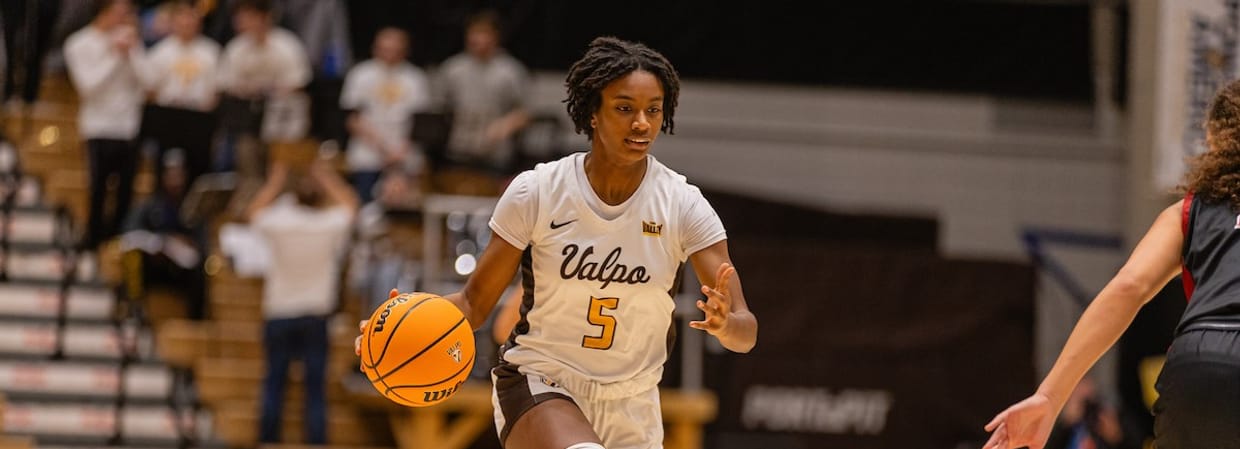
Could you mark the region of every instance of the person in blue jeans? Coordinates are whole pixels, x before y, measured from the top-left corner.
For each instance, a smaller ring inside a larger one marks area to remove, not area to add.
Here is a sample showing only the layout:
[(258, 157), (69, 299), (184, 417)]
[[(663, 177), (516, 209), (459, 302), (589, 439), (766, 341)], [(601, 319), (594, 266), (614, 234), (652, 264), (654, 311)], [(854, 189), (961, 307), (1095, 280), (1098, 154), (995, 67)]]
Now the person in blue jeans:
[(305, 388), (305, 441), (309, 444), (323, 445), (327, 443), (326, 426), (326, 366), (328, 342), (327, 331), (327, 320), (321, 316), (301, 316), (303, 317), (267, 320), (264, 329), (264, 345), (266, 352), (267, 371), (262, 384), (262, 396), (260, 426), (260, 443), (277, 443), (281, 441), (284, 395), (289, 366), (293, 360), (300, 359), (303, 363)]
[(269, 170), (269, 177), (246, 213), (251, 224), (267, 241), (272, 256), (265, 277), (262, 307), (264, 319), (264, 343), (267, 371), (263, 382), (260, 427), (260, 442), (275, 443), (281, 440), (285, 384), (290, 363), (295, 358), (304, 362), (305, 402), (305, 443), (326, 445), (326, 365), (328, 345), (327, 317), (335, 310), (341, 265), (358, 207), (358, 199), (352, 188), (325, 161), (316, 161), (308, 168), (307, 173), (292, 180), (292, 191), (286, 193), (290, 170), (287, 165), (276, 161)]

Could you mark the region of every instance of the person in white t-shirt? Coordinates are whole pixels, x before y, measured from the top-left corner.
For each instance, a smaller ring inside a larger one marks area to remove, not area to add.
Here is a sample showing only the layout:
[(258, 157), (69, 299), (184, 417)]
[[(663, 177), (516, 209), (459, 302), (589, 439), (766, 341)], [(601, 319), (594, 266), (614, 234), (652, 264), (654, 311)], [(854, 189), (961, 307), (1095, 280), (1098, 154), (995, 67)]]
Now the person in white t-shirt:
[(264, 279), (262, 307), (264, 322), (264, 349), (267, 371), (263, 384), (259, 439), (263, 443), (279, 443), (283, 419), (284, 390), (289, 362), (294, 358), (303, 358), (306, 407), (303, 421), (306, 433), (304, 443), (326, 445), (326, 416), (325, 383), (327, 352), (327, 318), (335, 308), (342, 262), (358, 206), (357, 198), (348, 184), (325, 162), (320, 160), (313, 163), (307, 176), (296, 179), (292, 194), (281, 195), (288, 180), (289, 167), (279, 162), (273, 163), (267, 181), (246, 212), (251, 224), (266, 241), (272, 257)]
[(142, 74), (147, 87), (151, 90), (155, 105), (194, 110), (204, 112), (213, 110), (218, 100), (215, 78), (221, 47), (212, 40), (200, 34), (201, 26), (201, 16), (190, 1), (183, 0), (172, 3), (169, 12), (173, 33), (161, 40), (148, 51)]
[[(168, 7), (172, 33), (155, 44), (147, 53), (141, 73), (144, 82), (156, 107), (148, 109), (145, 119), (157, 121), (158, 125), (175, 124), (173, 132), (159, 132), (160, 160), (171, 147), (179, 147), (185, 152), (187, 180), (191, 184), (196, 177), (208, 169), (210, 158), (210, 139), (202, 137), (212, 134), (215, 123), (214, 110), (219, 99), (215, 81), (221, 46), (201, 34), (201, 15), (190, 0), (177, 0)], [(157, 173), (157, 183), (162, 179)]]
[(262, 98), (289, 93), (302, 88), (310, 81), (312, 75), (304, 47), (296, 35), (273, 24), (271, 1), (265, 0), (240, 0), (234, 7), (234, 25), (239, 34), (229, 41), (221, 58), (218, 76), (218, 85), (225, 93), (242, 98)]
[(500, 198), (490, 224), (493, 236), (462, 291), (444, 296), (455, 303), (475, 327), (482, 324), (520, 267), (524, 289), (519, 320), (501, 351), (499, 365), (493, 369), (495, 418), (501, 442), (506, 448), (643, 449), (662, 447), (663, 432), (658, 389), (673, 327), (674, 291), (682, 263), (690, 260), (708, 298), (696, 303), (706, 317), (689, 325), (715, 336), (726, 349), (747, 353), (757, 342), (757, 320), (749, 310), (729, 256), (725, 230), (716, 213), (697, 188), (648, 153), (659, 131), (671, 132), (679, 88), (677, 72), (661, 54), (643, 45), (608, 37), (595, 39), (569, 72), (567, 108), (578, 132), (588, 135), (591, 151), (574, 154), (518, 175)]
[(294, 34), (273, 25), (272, 6), (270, 0), (240, 0), (234, 5), (233, 22), (238, 34), (224, 47), (217, 74), (217, 86), (224, 95), (221, 106), (221, 123), (225, 137), (214, 162), (216, 170), (225, 171), (236, 169), (246, 174), (261, 172), (266, 160), (260, 139), (264, 119), (270, 123), (274, 118), (262, 116), (270, 111), (269, 103), (288, 98), (308, 84), (312, 75), (305, 48)]
[[(92, 22), (67, 38), (63, 51), (71, 81), (80, 96), (78, 128), (87, 145), (90, 193), (88, 225), (83, 247), (93, 249), (104, 240), (116, 234), (130, 207), (134, 178), (138, 161), (138, 150), (135, 140), (139, 131), (144, 93), (138, 74), (138, 68), (144, 56), (138, 37), (132, 4), (126, 0), (108, 0), (101, 2)], [(119, 178), (112, 215), (105, 217), (107, 182), (113, 174)]]
[(341, 109), (348, 111), (347, 127), (351, 135), (346, 157), (351, 179), (363, 203), (369, 203), (374, 197), (374, 189), (385, 169), (392, 168), (401, 174), (407, 170), (422, 171), (424, 155), (410, 140), (414, 113), (426, 109), (430, 102), (428, 80), (422, 70), (406, 61), (408, 35), (398, 28), (384, 28), (377, 33), (373, 46), (373, 58), (356, 65), (346, 76), (340, 100)]
[(523, 64), (506, 52), (500, 44), (500, 17), (494, 10), (484, 10), (469, 17), (466, 24), (465, 51), (446, 59), (436, 72), (436, 91), (443, 108), (453, 116), (445, 155), (449, 164), (493, 172), (503, 172), (509, 168), (513, 159), (512, 137), (529, 123), (530, 118), (526, 106), (526, 97), (530, 86), (528, 73)]

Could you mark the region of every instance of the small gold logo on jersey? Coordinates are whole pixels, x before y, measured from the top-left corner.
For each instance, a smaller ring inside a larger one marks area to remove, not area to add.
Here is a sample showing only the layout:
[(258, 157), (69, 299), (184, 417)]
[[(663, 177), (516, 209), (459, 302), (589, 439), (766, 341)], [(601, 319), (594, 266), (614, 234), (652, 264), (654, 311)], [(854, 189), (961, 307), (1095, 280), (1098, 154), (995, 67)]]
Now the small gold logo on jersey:
[(462, 354), (461, 347), (462, 345), (460, 341), (457, 341), (454, 345), (448, 348), (446, 352), (456, 363), (461, 363)]
[(661, 236), (661, 232), (663, 228), (663, 224), (647, 221), (642, 220), (642, 231), (644, 235), (657, 237)]

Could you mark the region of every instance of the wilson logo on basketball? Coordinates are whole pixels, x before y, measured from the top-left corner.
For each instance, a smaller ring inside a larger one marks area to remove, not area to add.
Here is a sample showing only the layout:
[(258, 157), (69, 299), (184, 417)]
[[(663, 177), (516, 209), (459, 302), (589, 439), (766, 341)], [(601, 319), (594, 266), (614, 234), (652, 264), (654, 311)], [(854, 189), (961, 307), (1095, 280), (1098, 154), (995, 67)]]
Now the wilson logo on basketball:
[(378, 333), (382, 331), (386, 322), (386, 318), (391, 314), (391, 309), (397, 305), (407, 302), (409, 300), (404, 296), (399, 296), (387, 304), (384, 310), (380, 315), (376, 323), (373, 328), (372, 333)]
[(460, 363), (462, 358), (461, 343), (459, 340), (454, 345), (448, 348), (446, 352), (456, 363)]
[(459, 382), (448, 389), (424, 392), (423, 403), (433, 403), (440, 400), (445, 399), (458, 389), (463, 383)]
[(642, 220), (642, 231), (644, 235), (649, 236), (654, 236), (656, 237), (661, 236), (661, 232), (663, 228), (663, 224), (656, 223)]

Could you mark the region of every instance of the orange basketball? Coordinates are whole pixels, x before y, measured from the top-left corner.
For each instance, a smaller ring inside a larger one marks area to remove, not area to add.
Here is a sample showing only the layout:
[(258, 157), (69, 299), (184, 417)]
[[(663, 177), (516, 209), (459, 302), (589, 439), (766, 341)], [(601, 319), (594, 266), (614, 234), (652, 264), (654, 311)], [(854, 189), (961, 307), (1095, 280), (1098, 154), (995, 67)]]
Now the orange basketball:
[(433, 405), (450, 397), (466, 379), (474, 363), (475, 351), (473, 332), (467, 320), (456, 306), (447, 300), (434, 294), (415, 292), (400, 295), (384, 302), (372, 315), (363, 335), (361, 346), (361, 357), (363, 370), (376, 389), (390, 400), (403, 405), (418, 407)]

